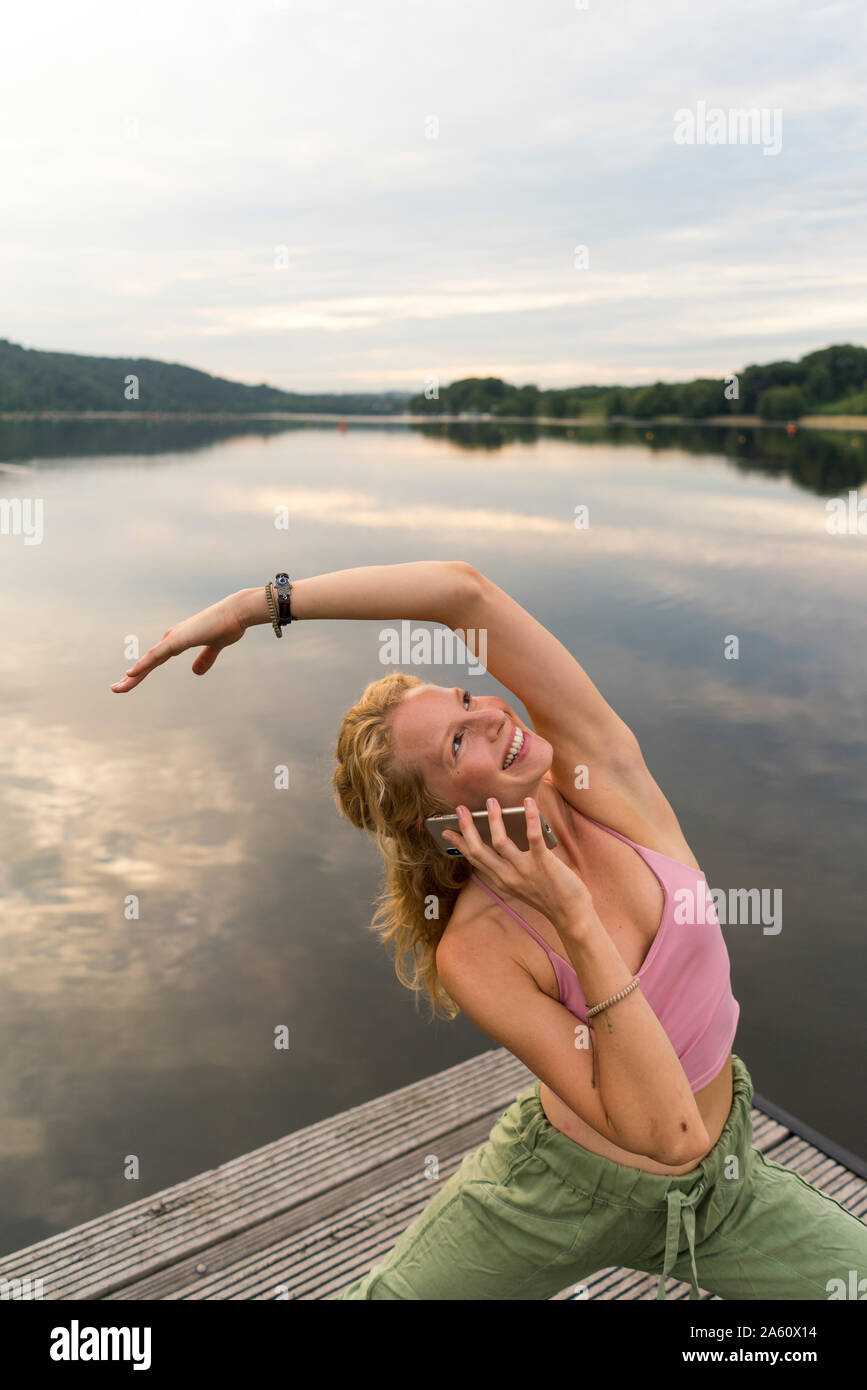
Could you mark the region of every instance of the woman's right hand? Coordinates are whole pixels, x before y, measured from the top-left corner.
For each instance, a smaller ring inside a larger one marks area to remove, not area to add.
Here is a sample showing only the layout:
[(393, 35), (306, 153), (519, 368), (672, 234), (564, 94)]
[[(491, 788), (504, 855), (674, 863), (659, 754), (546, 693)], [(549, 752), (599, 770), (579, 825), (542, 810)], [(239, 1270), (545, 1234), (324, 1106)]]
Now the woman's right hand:
[(199, 676), (206, 673), (213, 665), (222, 649), (240, 640), (247, 629), (240, 595), (233, 594), (169, 628), (158, 642), (127, 671), (123, 679), (112, 684), (111, 690), (117, 693), (125, 693), (135, 687), (154, 669), (180, 653), (193, 647), (201, 647), (192, 665), (192, 671)]
[(538, 808), (532, 797), (525, 800), (528, 851), (521, 851), (506, 833), (499, 802), (492, 798), (487, 805), (493, 849), (483, 842), (468, 810), (462, 807), (458, 811), (461, 833), (443, 832), (497, 892), (515, 896), (542, 913), (561, 935), (580, 935), (590, 929), (598, 920), (589, 890), (578, 874), (552, 852), (545, 842)]

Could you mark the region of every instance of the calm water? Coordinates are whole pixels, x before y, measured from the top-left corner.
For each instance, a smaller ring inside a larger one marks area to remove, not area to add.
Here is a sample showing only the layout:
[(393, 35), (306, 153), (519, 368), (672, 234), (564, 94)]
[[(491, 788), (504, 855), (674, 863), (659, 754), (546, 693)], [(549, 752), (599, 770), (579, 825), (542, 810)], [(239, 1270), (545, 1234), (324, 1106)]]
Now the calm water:
[[(14, 1249), (211, 1167), (295, 1129), (493, 1047), (467, 1019), (431, 1024), (395, 979), (389, 958), (365, 927), (380, 880), (373, 846), (334, 811), (329, 780), (341, 713), (381, 673), (379, 623), (300, 623), (276, 642), (268, 627), (253, 628), (203, 679), (191, 675), (189, 652), (122, 698), (108, 690), (129, 663), (122, 644), (136, 634), (144, 651), (175, 621), (284, 567), (294, 575), (421, 558), (466, 558), (515, 596), (570, 648), (637, 735), (713, 887), (782, 890), (782, 931), (766, 935), (758, 922), (725, 929), (741, 1019), (735, 1044), (759, 1091), (850, 1149), (865, 1153), (864, 934), (866, 536), (828, 534), (825, 499), (863, 487), (865, 437), (658, 431), (501, 432), (492, 427), (321, 427), (0, 423), (0, 498), (43, 498), (43, 543), (0, 534), (2, 931), (0, 1249)], [(461, 667), (406, 668), (446, 686), (464, 679)], [(274, 789), (274, 765), (289, 765), (289, 790)], [(122, 1177), (129, 1154), (140, 1157), (140, 1181)], [(280, 503), (290, 508), (288, 533), (272, 523)], [(274, 1050), (274, 1028), (289, 1028), (289, 1050)], [(127, 894), (140, 897), (139, 920), (124, 916)], [(739, 637), (739, 660), (723, 658), (727, 636)], [(589, 507), (590, 528), (575, 529), (577, 505)], [(503, 693), (485, 674), (474, 689)]]

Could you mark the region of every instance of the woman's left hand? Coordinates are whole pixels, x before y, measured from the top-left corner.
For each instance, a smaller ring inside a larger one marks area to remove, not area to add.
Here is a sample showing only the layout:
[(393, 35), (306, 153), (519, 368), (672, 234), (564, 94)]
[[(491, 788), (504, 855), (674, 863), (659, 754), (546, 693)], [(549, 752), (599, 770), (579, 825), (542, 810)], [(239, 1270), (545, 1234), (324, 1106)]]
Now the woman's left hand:
[(125, 693), (135, 687), (155, 668), (181, 652), (197, 646), (201, 647), (192, 664), (192, 671), (200, 676), (212, 667), (222, 649), (240, 640), (246, 631), (239, 595), (233, 594), (169, 628), (158, 642), (126, 672), (125, 677), (110, 687), (116, 693)]

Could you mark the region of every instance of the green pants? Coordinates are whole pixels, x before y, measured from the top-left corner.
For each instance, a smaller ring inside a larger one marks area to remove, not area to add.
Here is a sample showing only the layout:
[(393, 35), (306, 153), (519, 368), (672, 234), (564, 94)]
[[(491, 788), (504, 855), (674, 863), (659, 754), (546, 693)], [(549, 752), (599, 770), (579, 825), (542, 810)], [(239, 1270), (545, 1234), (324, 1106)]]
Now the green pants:
[(694, 1170), (679, 1177), (646, 1173), (593, 1154), (571, 1141), (550, 1124), (541, 1106), (538, 1080), (516, 1098), (491, 1130), (488, 1141), (466, 1157), (382, 1261), (336, 1296), (341, 1299), (483, 1300), (547, 1299), (606, 1267), (621, 1266), (660, 1275), (657, 1298), (666, 1298), (665, 1279), (669, 1276), (691, 1283), (690, 1298), (698, 1298), (700, 1289), (726, 1300), (821, 1300), (830, 1298), (838, 1279), (847, 1291), (867, 1276), (867, 1224), (787, 1168), (766, 1159), (752, 1144), (751, 1104), (754, 1087), (745, 1063), (733, 1054), (733, 1102), (718, 1143)]

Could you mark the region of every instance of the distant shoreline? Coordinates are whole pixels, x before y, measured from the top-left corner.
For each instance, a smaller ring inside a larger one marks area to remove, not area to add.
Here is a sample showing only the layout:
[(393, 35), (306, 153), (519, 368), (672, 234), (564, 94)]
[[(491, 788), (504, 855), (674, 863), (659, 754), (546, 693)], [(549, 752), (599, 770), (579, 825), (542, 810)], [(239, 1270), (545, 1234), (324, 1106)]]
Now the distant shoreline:
[[(204, 412), (60, 411), (43, 410), (30, 412), (0, 412), (0, 421), (131, 420), (135, 422), (283, 420), (301, 423), (316, 421), (361, 424), (530, 424), (573, 428), (587, 426), (627, 424), (638, 427), (669, 426), (745, 427), (767, 429), (787, 429), (786, 421), (766, 421), (755, 415), (729, 415), (695, 418), (668, 416), (641, 419), (623, 416), (608, 417), (593, 415), (571, 418), (431, 414), (413, 415), (363, 415), (297, 412)], [(867, 416), (834, 416), (806, 415), (792, 422), (798, 429), (867, 431)]]

